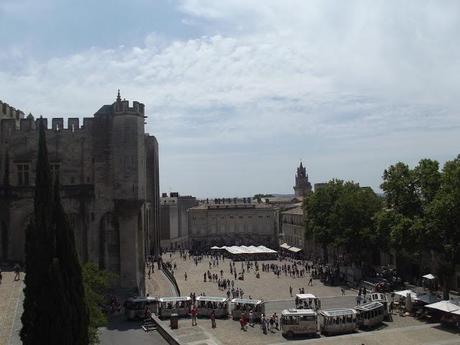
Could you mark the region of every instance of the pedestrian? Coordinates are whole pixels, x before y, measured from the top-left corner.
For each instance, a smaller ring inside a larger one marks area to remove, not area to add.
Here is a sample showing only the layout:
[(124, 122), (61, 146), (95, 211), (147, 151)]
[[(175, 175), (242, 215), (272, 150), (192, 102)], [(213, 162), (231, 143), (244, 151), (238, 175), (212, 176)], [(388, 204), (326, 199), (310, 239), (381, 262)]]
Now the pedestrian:
[(241, 330), (246, 331), (246, 327), (245, 322), (246, 322), (244, 318), (243, 314), (241, 314), (240, 318), (239, 322), (240, 321)]
[(187, 274), (185, 271), (184, 276), (186, 282), (187, 280)]
[(292, 286), (289, 287), (290, 296), (292, 297), (293, 296), (292, 293)]
[(210, 317), (211, 321), (212, 328), (216, 328), (216, 324), (215, 315), (214, 309), (211, 313)]
[(279, 330), (279, 319), (277, 313), (276, 315), (276, 311), (273, 316), (274, 318), (276, 330)]
[(313, 282), (312, 284), (313, 279), (311, 276), (308, 283), (309, 286), (313, 286)]
[(345, 291), (343, 287), (341, 287), (341, 292), (343, 297), (345, 295)]
[(254, 327), (254, 314), (252, 308), (249, 312), (249, 325), (252, 327)]
[(267, 320), (264, 315), (263, 318), (261, 320), (262, 324), (261, 327), (262, 325), (262, 330), (264, 334), (267, 334), (267, 327), (268, 325)]
[(14, 281), (16, 281), (20, 280), (20, 268), (19, 264), (15, 264), (14, 269), (15, 276), (14, 277)]
[(194, 304), (191, 310), (192, 324), (192, 326), (196, 326), (197, 324), (197, 310)]

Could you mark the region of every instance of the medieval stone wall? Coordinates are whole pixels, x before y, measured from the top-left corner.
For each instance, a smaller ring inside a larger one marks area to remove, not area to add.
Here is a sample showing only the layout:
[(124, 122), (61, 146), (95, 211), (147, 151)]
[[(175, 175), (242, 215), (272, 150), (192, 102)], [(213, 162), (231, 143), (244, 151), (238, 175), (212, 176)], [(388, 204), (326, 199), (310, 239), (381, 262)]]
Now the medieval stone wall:
[[(153, 231), (157, 231), (159, 219), (158, 146), (155, 138), (144, 134), (144, 105), (135, 101), (130, 108), (129, 102), (118, 98), (114, 104), (103, 106), (93, 117), (84, 119), (81, 127), (78, 118), (69, 118), (66, 124), (62, 118), (52, 118), (50, 126), (46, 132), (50, 166), (53, 173), (58, 174), (61, 186), (61, 195), (65, 209), (74, 228), (77, 246), (81, 260), (97, 262), (100, 267), (118, 273), (121, 287), (144, 289), (144, 258), (155, 249)], [(12, 261), (24, 261), (24, 250), (25, 230), (33, 211), (33, 195), (38, 137), (37, 124), (30, 115), (27, 119), (19, 119), (19, 127), (15, 118), (0, 118), (0, 216), (0, 258)]]

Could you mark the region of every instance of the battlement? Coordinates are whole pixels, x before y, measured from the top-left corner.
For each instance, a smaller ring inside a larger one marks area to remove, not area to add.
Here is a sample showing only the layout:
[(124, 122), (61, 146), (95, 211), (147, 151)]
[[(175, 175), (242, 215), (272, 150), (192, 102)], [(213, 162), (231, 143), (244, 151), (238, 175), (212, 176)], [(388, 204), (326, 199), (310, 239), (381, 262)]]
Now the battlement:
[(8, 104), (3, 102), (0, 99), (0, 119), (12, 119), (16, 120), (23, 119), (24, 117), (24, 112), (13, 107)]
[(10, 135), (16, 132), (28, 132), (38, 130), (39, 121), (43, 121), (46, 129), (52, 131), (75, 132), (81, 130), (85, 130), (92, 127), (94, 122), (94, 118), (83, 118), (83, 123), (80, 127), (80, 118), (67, 118), (66, 123), (64, 118), (51, 118), (50, 121), (46, 118), (38, 119), (34, 119), (31, 115), (26, 118), (19, 118), (19, 128), (16, 124), (17, 120), (13, 118), (0, 118), (0, 129), (3, 136)]
[(137, 101), (133, 101), (131, 107), (128, 100), (117, 100), (113, 105), (113, 113), (116, 114), (124, 114), (129, 113), (144, 116), (145, 112), (145, 106), (144, 104)]

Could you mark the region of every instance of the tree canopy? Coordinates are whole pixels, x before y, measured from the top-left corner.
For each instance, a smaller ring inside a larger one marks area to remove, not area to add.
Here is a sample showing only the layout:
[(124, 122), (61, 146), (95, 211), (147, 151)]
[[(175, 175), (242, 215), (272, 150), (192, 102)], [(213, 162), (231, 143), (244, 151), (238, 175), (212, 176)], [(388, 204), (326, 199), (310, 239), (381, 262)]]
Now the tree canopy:
[(345, 249), (351, 256), (354, 260), (360, 260), (362, 255), (367, 251), (372, 249), (375, 239), (373, 218), (375, 214), (381, 207), (381, 199), (369, 188), (363, 188), (353, 182), (345, 182), (341, 180), (332, 180), (322, 188), (309, 195), (305, 200), (305, 207), (307, 236), (313, 236), (317, 242), (322, 243), (324, 250), (329, 245)]

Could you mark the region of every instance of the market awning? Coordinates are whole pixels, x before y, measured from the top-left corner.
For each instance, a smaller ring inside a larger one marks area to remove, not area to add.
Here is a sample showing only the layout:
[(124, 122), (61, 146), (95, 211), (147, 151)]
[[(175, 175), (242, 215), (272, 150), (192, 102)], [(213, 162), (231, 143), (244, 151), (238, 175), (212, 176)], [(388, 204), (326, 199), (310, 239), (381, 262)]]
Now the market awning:
[(417, 295), (417, 297), (413, 300), (418, 301), (426, 304), (430, 304), (441, 301), (441, 298), (440, 298), (433, 294), (419, 294), (421, 295)]
[(410, 290), (401, 290), (403, 291), (398, 291), (394, 292), (395, 294), (406, 298), (408, 293), (412, 299), (414, 299), (418, 296), (417, 295), (414, 291)]
[(431, 273), (429, 274), (424, 275), (421, 277), (429, 280), (433, 280), (437, 278), (432, 274)]
[(290, 247), (287, 243), (284, 243), (280, 245), (280, 248), (287, 249), (291, 248)]
[(219, 249), (224, 249), (231, 254), (235, 255), (246, 254), (274, 254), (278, 253), (275, 250), (268, 248), (264, 246), (233, 246), (227, 247), (225, 246)]
[(438, 310), (445, 312), (455, 312), (459, 311), (460, 313), (460, 306), (451, 302), (452, 301), (445, 300), (427, 305), (424, 307)]
[(301, 251), (303, 249), (295, 247), (293, 246), (294, 247), (290, 247), (288, 250), (294, 253), (297, 253)]

